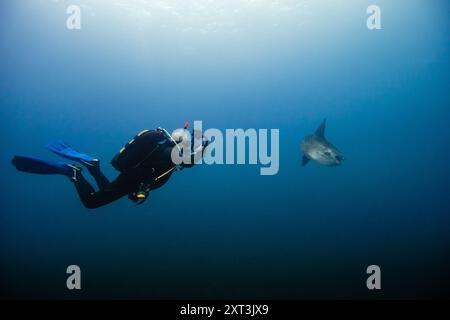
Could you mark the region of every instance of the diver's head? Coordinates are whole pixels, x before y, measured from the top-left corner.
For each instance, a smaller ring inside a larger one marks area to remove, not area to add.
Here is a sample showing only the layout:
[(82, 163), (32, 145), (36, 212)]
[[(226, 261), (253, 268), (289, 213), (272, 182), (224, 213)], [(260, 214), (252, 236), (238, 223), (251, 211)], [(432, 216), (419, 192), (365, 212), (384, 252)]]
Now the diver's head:
[(181, 129), (175, 129), (177, 130), (173, 131), (171, 136), (175, 143), (180, 144), (185, 144), (190, 142), (190, 134), (188, 130), (179, 128)]

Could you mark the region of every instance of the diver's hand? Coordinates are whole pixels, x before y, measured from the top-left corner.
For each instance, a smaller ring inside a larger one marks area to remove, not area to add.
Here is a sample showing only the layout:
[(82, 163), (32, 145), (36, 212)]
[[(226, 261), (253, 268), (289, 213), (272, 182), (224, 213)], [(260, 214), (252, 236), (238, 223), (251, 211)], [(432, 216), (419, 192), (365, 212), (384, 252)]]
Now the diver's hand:
[[(202, 158), (204, 149), (209, 145), (210, 141), (199, 131), (194, 131), (193, 129), (192, 134), (190, 154), (190, 162), (189, 164), (183, 163), (180, 167), (180, 169), (192, 167), (195, 164), (199, 162)], [(201, 140), (201, 144), (196, 144), (195, 142), (199, 140), (200, 138)]]
[(203, 136), (203, 140), (204, 139), (202, 142), (203, 148), (204, 149), (210, 144), (210, 140), (205, 136)]
[[(208, 146), (210, 142), (209, 140), (201, 131), (192, 129), (191, 140), (191, 151), (194, 155), (195, 154), (202, 151)], [(196, 141), (200, 140), (201, 138), (201, 145), (196, 145)]]
[(203, 136), (201, 145), (196, 146), (194, 150), (193, 149), (193, 154), (202, 154), (202, 153), (205, 149), (210, 143), (210, 141), (204, 136)]

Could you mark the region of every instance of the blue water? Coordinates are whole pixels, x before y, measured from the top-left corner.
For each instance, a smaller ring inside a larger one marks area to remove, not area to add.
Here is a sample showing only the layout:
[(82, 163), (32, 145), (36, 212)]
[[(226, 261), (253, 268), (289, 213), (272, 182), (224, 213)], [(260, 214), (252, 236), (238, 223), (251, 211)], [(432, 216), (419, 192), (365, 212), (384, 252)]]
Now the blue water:
[[(25, 1), (6, 0), (0, 3), (0, 134), (2, 138), (0, 228), (0, 285), (2, 297), (36, 298), (404, 298), (449, 296), (450, 202), (448, 184), (450, 177), (449, 5), (447, 1), (359, 1), (165, 1)], [(83, 208), (71, 183), (61, 176), (35, 176), (17, 172), (9, 163), (14, 153), (57, 160), (43, 146), (57, 137), (101, 159), (104, 172), (111, 178), (117, 174), (108, 163), (121, 146), (142, 129), (161, 126), (173, 131), (187, 121), (202, 120), (204, 128), (280, 128), (280, 172), (273, 176), (260, 176), (258, 165), (202, 165), (175, 173), (164, 187), (155, 191), (144, 205), (136, 206), (125, 198), (94, 211)], [(301, 168), (300, 139), (315, 130), (325, 116), (328, 120), (326, 135), (347, 157), (341, 167), (323, 167), (313, 162)], [(382, 291), (375, 292), (366, 290), (366, 266), (377, 263), (382, 269)], [(82, 271), (82, 291), (76, 292), (66, 290), (66, 266), (78, 264)], [(366, 26), (366, 7), (372, 3), (381, 6), (382, 29), (369, 31)], [(71, 4), (82, 5), (82, 29), (66, 29), (66, 7)]]

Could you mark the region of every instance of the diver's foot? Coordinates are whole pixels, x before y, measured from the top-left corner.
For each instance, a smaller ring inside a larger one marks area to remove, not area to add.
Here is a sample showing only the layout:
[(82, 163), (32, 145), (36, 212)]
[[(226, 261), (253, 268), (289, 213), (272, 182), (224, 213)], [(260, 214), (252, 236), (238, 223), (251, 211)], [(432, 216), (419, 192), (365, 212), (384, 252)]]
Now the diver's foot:
[(99, 168), (100, 166), (100, 160), (98, 159), (93, 159), (89, 161), (82, 161), (82, 163), (85, 167), (89, 169), (91, 168), (96, 169), (94, 168)]
[(95, 174), (100, 172), (100, 160), (96, 159), (94, 159), (88, 162), (84, 162), (84, 165), (88, 170), (91, 174), (95, 175)]
[(68, 164), (68, 165), (72, 170), (72, 172), (69, 176), (68, 174), (69, 179), (73, 182), (77, 182), (78, 180), (79, 175), (81, 175), (82, 169), (82, 168), (80, 165), (76, 164)]

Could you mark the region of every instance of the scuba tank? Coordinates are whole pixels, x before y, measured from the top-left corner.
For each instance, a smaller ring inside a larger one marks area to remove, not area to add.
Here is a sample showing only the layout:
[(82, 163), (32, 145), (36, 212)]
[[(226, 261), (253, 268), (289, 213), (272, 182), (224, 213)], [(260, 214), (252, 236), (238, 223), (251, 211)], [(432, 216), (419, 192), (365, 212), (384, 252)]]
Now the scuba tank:
[(126, 144), (125, 146), (121, 148), (111, 161), (111, 165), (120, 172), (124, 172), (136, 168), (147, 160), (151, 159), (152, 154), (158, 150), (161, 145), (167, 142), (171, 143), (171, 140), (167, 138), (165, 131), (159, 130), (143, 130)]
[[(168, 143), (178, 148), (181, 153), (181, 149), (179, 145), (165, 129), (160, 127), (155, 130), (143, 130), (132, 139), (123, 147), (119, 151), (110, 162), (113, 167), (120, 172), (125, 172), (128, 170), (136, 168), (140, 165), (151, 159), (152, 155), (159, 149), (161, 145)], [(184, 130), (188, 128), (189, 124), (187, 121), (184, 126)]]
[[(146, 165), (152, 170), (154, 175), (152, 181), (142, 182), (138, 185), (136, 190), (128, 195), (128, 198), (139, 205), (145, 202), (148, 198), (151, 188), (154, 183), (158, 184), (158, 180), (165, 178), (166, 179), (168, 174), (172, 173), (178, 167), (173, 164), (160, 172), (154, 172), (155, 168), (152, 167), (152, 160), (158, 157), (157, 155), (158, 149), (162, 148), (162, 145), (167, 143), (174, 147), (176, 146), (181, 153), (181, 149), (178, 144), (166, 130), (162, 128), (157, 128), (157, 130), (143, 130), (126, 144), (123, 148), (121, 148), (111, 161), (111, 165), (120, 172), (126, 172), (130, 170), (135, 169), (142, 165)], [(183, 129), (186, 129), (189, 125), (187, 121)]]

